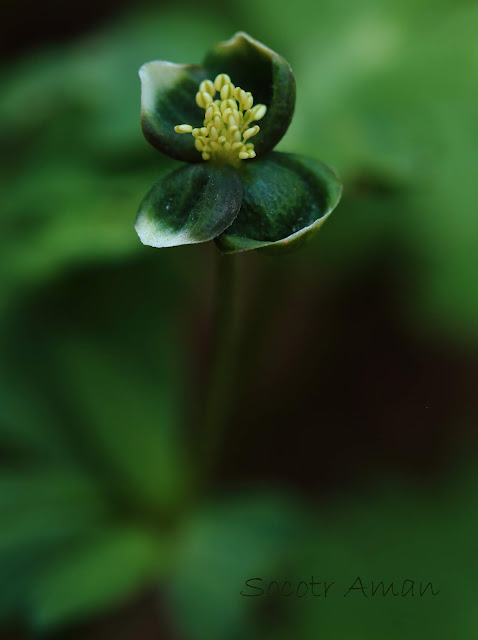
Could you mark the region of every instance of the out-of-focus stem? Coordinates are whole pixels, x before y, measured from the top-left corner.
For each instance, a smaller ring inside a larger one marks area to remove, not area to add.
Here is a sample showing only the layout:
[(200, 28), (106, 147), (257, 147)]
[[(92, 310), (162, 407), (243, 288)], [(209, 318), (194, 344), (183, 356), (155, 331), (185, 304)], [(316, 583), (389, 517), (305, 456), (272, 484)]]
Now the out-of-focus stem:
[(200, 448), (201, 452), (202, 478), (209, 478), (214, 470), (221, 443), (227, 427), (234, 387), (238, 325), (239, 320), (238, 307), (237, 256), (222, 256), (218, 254), (216, 265), (216, 275), (212, 329), (213, 341), (210, 374), (206, 394), (206, 402), (202, 429), (199, 435), (201, 442)]

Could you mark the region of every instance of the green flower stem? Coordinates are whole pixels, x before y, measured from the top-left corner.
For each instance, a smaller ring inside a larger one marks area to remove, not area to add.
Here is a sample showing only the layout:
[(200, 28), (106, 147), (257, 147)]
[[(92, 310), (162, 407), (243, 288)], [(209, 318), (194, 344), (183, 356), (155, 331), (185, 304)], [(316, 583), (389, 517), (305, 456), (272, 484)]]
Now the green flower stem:
[(210, 375), (206, 392), (206, 403), (202, 428), (199, 436), (201, 440), (200, 448), (202, 452), (201, 461), (203, 466), (202, 473), (203, 478), (208, 479), (214, 470), (219, 450), (228, 421), (234, 384), (237, 340), (239, 318), (238, 309), (237, 256), (222, 256), (218, 254), (216, 266), (216, 280), (214, 296), (213, 327), (213, 342)]

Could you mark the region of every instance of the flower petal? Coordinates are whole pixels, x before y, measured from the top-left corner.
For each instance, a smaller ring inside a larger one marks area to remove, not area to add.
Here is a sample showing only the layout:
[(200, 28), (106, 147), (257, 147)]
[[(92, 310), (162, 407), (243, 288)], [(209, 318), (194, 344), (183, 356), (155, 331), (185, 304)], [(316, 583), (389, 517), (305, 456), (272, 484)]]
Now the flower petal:
[(272, 153), (264, 158), (246, 162), (241, 170), (244, 192), (240, 212), (231, 226), (215, 241), (222, 253), (231, 253), (254, 249), (265, 248), (270, 252), (278, 252), (300, 246), (302, 242), (321, 226), (340, 200), (342, 187), (335, 173), (327, 165), (302, 156), (280, 153)]
[(167, 175), (153, 186), (141, 204), (136, 223), (135, 228), (143, 244), (155, 247), (167, 247), (204, 242), (214, 238), (230, 226), (239, 211), (242, 197), (242, 183), (236, 170), (230, 166), (216, 166), (209, 163), (202, 163), (182, 167)]
[(202, 162), (201, 154), (196, 150), (193, 136), (177, 134), (174, 130), (175, 125), (188, 124), (201, 127), (204, 117), (204, 110), (197, 106), (195, 98), (200, 82), (206, 78), (206, 73), (202, 67), (193, 65), (176, 64), (164, 61), (155, 61), (144, 64), (139, 71), (142, 86), (141, 101), (141, 123), (143, 132), (149, 143), (160, 151), (176, 159), (188, 162)]
[(252, 93), (256, 104), (265, 104), (269, 110), (260, 122), (260, 131), (254, 139), (254, 145), (257, 156), (272, 150), (284, 135), (291, 121), (295, 104), (296, 89), (294, 76), (288, 63), (279, 55), (245, 33), (239, 32), (230, 40), (218, 44), (209, 51), (204, 61), (204, 66), (212, 78), (219, 73), (227, 73), (234, 84)]

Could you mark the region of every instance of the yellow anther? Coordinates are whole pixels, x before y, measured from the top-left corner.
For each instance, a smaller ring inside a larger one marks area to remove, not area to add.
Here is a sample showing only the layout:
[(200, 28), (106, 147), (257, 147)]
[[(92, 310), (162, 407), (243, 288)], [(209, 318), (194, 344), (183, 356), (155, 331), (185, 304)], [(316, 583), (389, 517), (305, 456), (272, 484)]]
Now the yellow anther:
[(235, 89), (236, 89), (232, 83), (227, 83), (221, 88), (220, 95), (222, 100), (232, 100), (234, 99)]
[(267, 109), (268, 108), (264, 105), (260, 104), (252, 108), (251, 111), (253, 115), (253, 119), (257, 121), (261, 119), (265, 116)]
[(222, 102), (226, 104), (225, 105), (224, 109), (230, 108), (233, 110), (237, 111), (238, 109), (238, 105), (235, 99), (230, 98)]
[(200, 90), (198, 91), (207, 93), (213, 97), (214, 97), (216, 92), (213, 82), (210, 80), (205, 80), (200, 84), (199, 89)]
[[(235, 87), (230, 78), (227, 74), (220, 74), (212, 81), (208, 79), (201, 82), (196, 97), (196, 104), (205, 110), (203, 126), (194, 128), (187, 124), (178, 125), (173, 128), (178, 133), (191, 133), (194, 138), (195, 147), (205, 161), (212, 160), (237, 165), (240, 160), (250, 159), (256, 156), (253, 143), (247, 141), (259, 133), (260, 127), (256, 125), (251, 126), (253, 122), (262, 119), (266, 113), (267, 109), (266, 105), (258, 104), (253, 107), (254, 101), (252, 94), (239, 87)], [(217, 91), (220, 95), (215, 99)]]
[(207, 107), (212, 101), (212, 96), (208, 93), (203, 91), (199, 91), (196, 95), (196, 102), (199, 107), (203, 108), (207, 108)]
[(243, 119), (243, 123), (246, 127), (247, 126), (254, 120), (254, 116), (252, 110), (247, 110), (244, 115)]
[(254, 125), (256, 126), (250, 128), (245, 131), (243, 135), (243, 139), (246, 140), (251, 137), (256, 135), (259, 131), (259, 129), (260, 129), (258, 125)]
[(243, 107), (245, 110), (250, 109), (253, 105), (253, 103), (254, 101), (252, 96), (251, 96), (247, 98), (247, 100), (243, 103)]
[(226, 74), (220, 74), (218, 75), (217, 75), (214, 81), (214, 86), (216, 90), (220, 92), (222, 88), (225, 84), (231, 83), (231, 78)]
[(187, 124), (182, 124), (184, 125), (176, 125), (174, 128), (175, 132), (178, 133), (184, 134), (185, 133), (191, 133), (193, 130), (192, 126)]

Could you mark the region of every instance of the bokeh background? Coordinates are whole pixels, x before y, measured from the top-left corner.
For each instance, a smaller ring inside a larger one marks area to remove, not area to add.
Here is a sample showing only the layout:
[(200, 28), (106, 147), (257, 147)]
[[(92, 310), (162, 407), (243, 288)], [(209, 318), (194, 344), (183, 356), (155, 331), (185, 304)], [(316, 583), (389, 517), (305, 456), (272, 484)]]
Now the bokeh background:
[[(0, 639), (35, 637), (188, 640), (299, 640), (446, 639), (474, 640), (478, 635), (478, 483), (476, 442), (478, 362), (478, 116), (478, 4), (467, 0), (256, 0), (168, 3), (88, 1), (72, 4), (27, 2), (7, 6), (1, 28), (0, 140), (2, 149), (0, 298)], [(175, 165), (147, 145), (139, 128), (139, 65), (153, 59), (199, 63), (210, 44), (227, 38), (242, 29), (282, 54), (293, 66), (298, 86), (297, 113), (280, 149), (320, 158), (338, 169), (345, 186), (343, 201), (319, 235), (302, 251), (280, 259), (251, 254), (241, 256), (240, 346), (233, 403), (212, 486), (205, 490), (195, 471), (201, 437), (197, 427), (203, 407), (212, 336), (210, 323), (215, 253), (213, 244), (158, 250), (142, 247), (133, 229), (138, 204), (152, 183)], [(240, 597), (246, 579), (308, 581), (337, 582), (328, 598)], [(342, 596), (359, 575), (365, 584), (431, 580), (439, 596), (366, 598), (359, 593)]]

